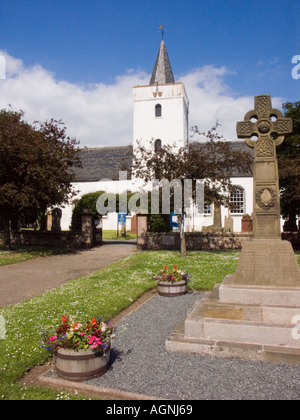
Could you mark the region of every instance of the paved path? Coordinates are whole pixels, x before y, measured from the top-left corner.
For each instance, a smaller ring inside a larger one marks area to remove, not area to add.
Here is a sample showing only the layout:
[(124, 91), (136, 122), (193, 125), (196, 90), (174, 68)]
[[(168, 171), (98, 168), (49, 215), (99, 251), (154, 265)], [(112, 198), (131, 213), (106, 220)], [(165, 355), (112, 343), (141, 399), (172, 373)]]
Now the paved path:
[(105, 243), (101, 246), (87, 250), (80, 251), (70, 254), (38, 258), (33, 260), (0, 267), (0, 307), (13, 305), (22, 301), (41, 294), (49, 290), (56, 288), (73, 279), (87, 275), (97, 271), (137, 251), (136, 243), (132, 242), (112, 242)]

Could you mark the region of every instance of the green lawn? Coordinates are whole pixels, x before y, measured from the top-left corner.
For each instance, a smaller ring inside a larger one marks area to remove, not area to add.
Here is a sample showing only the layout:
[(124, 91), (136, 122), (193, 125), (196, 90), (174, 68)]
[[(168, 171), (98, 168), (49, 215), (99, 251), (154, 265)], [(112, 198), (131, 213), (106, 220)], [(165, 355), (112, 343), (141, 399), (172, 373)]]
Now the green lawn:
[(117, 232), (117, 230), (103, 230), (102, 233), (102, 238), (105, 239), (117, 239), (124, 240), (135, 239), (137, 238), (137, 234), (126, 232), (125, 238), (121, 236), (121, 231)]
[[(40, 345), (41, 333), (49, 327), (56, 324), (63, 314), (76, 315), (79, 321), (85, 319), (102, 314), (105, 318), (110, 319), (127, 307), (146, 291), (155, 287), (155, 283), (151, 278), (151, 274), (157, 274), (164, 265), (176, 264), (178, 268), (187, 271), (191, 274), (190, 287), (197, 290), (213, 288), (214, 284), (223, 280), (226, 274), (234, 273), (239, 257), (239, 252), (189, 252), (185, 258), (180, 257), (179, 252), (158, 251), (137, 253), (89, 276), (72, 281), (65, 285), (40, 296), (10, 307), (0, 309), (0, 316), (4, 317), (6, 325), (6, 338), (0, 341), (0, 399), (56, 399), (59, 392), (36, 387), (25, 388), (18, 381), (30, 368), (36, 365), (45, 363), (52, 355)], [(296, 254), (300, 265), (300, 253)], [(60, 398), (66, 398), (66, 394), (60, 394)], [(67, 394), (67, 399), (73, 397)]]

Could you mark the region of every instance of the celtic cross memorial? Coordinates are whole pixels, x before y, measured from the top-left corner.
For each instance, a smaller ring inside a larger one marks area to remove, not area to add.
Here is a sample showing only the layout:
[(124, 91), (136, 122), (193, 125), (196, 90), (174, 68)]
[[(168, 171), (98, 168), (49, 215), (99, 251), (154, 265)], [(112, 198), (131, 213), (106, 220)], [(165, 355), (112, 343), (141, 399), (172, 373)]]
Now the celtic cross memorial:
[(245, 138), (248, 145), (254, 148), (254, 166), (253, 171), (254, 203), (253, 207), (254, 233), (252, 240), (246, 240), (243, 244), (236, 272), (226, 276), (221, 284), (217, 284), (211, 293), (198, 301), (184, 322), (184, 333), (182, 337), (179, 328), (177, 341), (174, 345), (175, 334), (167, 341), (168, 349), (177, 349), (220, 357), (235, 357), (251, 360), (276, 361), (300, 363), (300, 341), (291, 336), (300, 313), (300, 270), (291, 243), (281, 239), (280, 224), (280, 206), (276, 152), (276, 147), (283, 142), (285, 135), (292, 131), (292, 120), (283, 117), (281, 112), (272, 108), (270, 95), (255, 96), (254, 110), (249, 111), (242, 122), (237, 122), (237, 133), (239, 138)]
[(279, 178), (278, 177), (278, 165), (276, 155), (276, 147), (280, 145), (284, 140), (284, 136), (292, 132), (292, 120), (284, 117), (280, 111), (272, 108), (271, 98), (270, 95), (260, 95), (255, 97), (254, 109), (246, 113), (243, 121), (237, 123), (237, 134), (238, 138), (244, 138), (249, 147), (254, 147), (253, 189), (254, 187), (253, 225), (253, 235), (254, 239), (281, 239), (280, 216)]

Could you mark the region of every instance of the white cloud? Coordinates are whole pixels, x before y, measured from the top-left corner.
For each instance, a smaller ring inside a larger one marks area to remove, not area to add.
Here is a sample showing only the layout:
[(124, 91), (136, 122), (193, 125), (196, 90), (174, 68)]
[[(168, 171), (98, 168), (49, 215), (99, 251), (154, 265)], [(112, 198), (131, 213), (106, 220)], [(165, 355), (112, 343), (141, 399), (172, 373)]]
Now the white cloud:
[[(74, 84), (64, 81), (57, 81), (54, 74), (38, 65), (26, 67), (21, 60), (11, 56), (4, 51), (0, 51), (0, 55), (5, 57), (6, 65), (6, 80), (0, 80), (0, 108), (7, 108), (10, 103), (15, 111), (21, 109), (25, 112), (25, 118), (29, 123), (38, 120), (42, 121), (52, 118), (63, 120), (68, 129), (68, 135), (75, 137), (80, 141), (80, 145), (93, 147), (127, 145), (132, 143), (133, 104), (132, 99), (132, 87), (139, 84), (148, 84), (151, 76), (141, 71), (128, 71), (125, 75), (117, 77), (112, 85), (106, 85), (102, 83), (87, 86)], [(212, 127), (217, 119), (221, 124), (220, 131), (227, 139), (236, 140), (235, 128), (236, 122), (242, 119), (247, 111), (253, 108), (254, 102), (253, 97), (235, 97), (224, 81), (225, 77), (231, 73), (226, 67), (216, 68), (212, 66), (206, 66), (194, 70), (185, 75), (181, 79), (185, 86), (190, 102), (190, 126), (198, 125), (201, 130), (205, 131)], [(273, 105), (282, 104), (281, 99), (273, 101)]]
[(7, 108), (10, 103), (14, 110), (22, 109), (25, 113), (25, 119), (31, 123), (36, 120), (42, 121), (52, 118), (63, 120), (68, 129), (68, 134), (80, 141), (81, 147), (86, 145), (94, 147), (101, 146), (124, 145), (132, 143), (132, 87), (136, 84), (143, 84), (148, 82), (149, 76), (141, 72), (129, 72), (125, 75), (116, 78), (115, 83), (111, 85), (97, 84), (88, 86), (72, 84), (66, 81), (57, 81), (54, 75), (38, 65), (27, 68), (23, 65), (22, 61), (9, 56), (6, 52), (0, 51), (1, 55), (5, 57), (6, 65), (6, 80), (0, 80), (0, 108)]
[[(234, 73), (225, 67), (219, 68), (212, 66), (205, 66), (194, 70), (180, 79), (185, 84), (185, 88), (190, 102), (190, 108), (189, 122), (190, 126), (197, 125), (202, 132), (210, 129), (217, 121), (222, 125), (218, 128), (218, 132), (223, 135), (225, 139), (233, 141), (237, 140), (236, 129), (236, 122), (243, 120), (246, 113), (254, 108), (254, 96), (237, 96), (225, 82), (225, 77)], [(284, 99), (274, 97), (272, 103), (274, 108), (280, 108)]]
[(232, 73), (224, 67), (220, 68), (216, 68), (212, 66), (205, 66), (195, 70), (187, 75), (182, 77), (190, 102), (190, 114), (189, 118), (190, 126), (197, 125), (201, 131), (207, 131), (218, 121), (221, 125), (218, 130), (227, 140), (237, 140), (235, 128), (237, 121), (243, 120), (245, 114), (248, 110), (253, 109), (254, 103), (254, 98), (249, 96), (235, 98), (229, 87), (224, 81), (225, 76)]

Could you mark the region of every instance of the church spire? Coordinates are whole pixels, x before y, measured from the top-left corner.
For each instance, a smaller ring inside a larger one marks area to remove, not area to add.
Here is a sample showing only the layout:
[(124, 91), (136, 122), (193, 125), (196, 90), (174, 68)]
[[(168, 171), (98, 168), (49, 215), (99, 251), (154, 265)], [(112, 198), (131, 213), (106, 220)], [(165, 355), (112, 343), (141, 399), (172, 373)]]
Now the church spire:
[(150, 85), (163, 84), (175, 83), (174, 77), (173, 74), (168, 55), (164, 41), (165, 40), (162, 40), (160, 46), (153, 71), (151, 76)]

